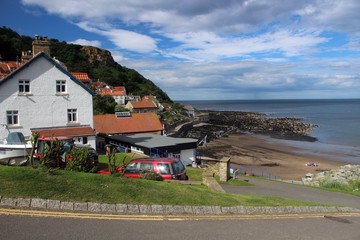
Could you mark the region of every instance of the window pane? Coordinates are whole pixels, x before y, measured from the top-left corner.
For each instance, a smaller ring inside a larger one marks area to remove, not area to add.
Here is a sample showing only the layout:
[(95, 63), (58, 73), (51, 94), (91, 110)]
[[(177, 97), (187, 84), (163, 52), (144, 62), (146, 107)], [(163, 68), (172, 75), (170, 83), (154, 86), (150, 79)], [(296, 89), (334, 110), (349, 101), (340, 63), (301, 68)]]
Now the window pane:
[(137, 163), (130, 163), (126, 166), (125, 173), (138, 173), (137, 167)]
[(68, 109), (68, 122), (77, 122), (77, 109)]
[(7, 124), (12, 125), (17, 124), (19, 123), (18, 118), (18, 111), (7, 111)]
[(64, 80), (57, 80), (56, 83), (56, 91), (60, 93), (62, 93), (66, 92), (66, 81)]
[(19, 92), (22, 93), (26, 92), (30, 92), (30, 81), (28, 80), (19, 80)]
[(151, 163), (140, 163), (140, 172), (149, 172), (153, 171), (153, 164)]
[(169, 164), (158, 163), (157, 165), (158, 167), (159, 172), (162, 174), (171, 174), (170, 169), (170, 168)]
[(173, 162), (173, 167), (176, 174), (178, 173), (182, 173), (185, 169), (184, 166), (180, 160), (178, 161), (174, 163)]

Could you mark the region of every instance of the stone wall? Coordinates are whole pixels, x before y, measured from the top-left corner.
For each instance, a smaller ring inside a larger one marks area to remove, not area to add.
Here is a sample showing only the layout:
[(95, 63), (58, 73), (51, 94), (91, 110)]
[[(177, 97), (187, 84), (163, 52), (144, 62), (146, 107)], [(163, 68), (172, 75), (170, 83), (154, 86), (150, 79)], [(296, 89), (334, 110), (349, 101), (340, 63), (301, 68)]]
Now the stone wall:
[(219, 176), (219, 181), (221, 182), (225, 182), (229, 180), (230, 176), (230, 158), (226, 157), (225, 157), (220, 160), (213, 161), (213, 164), (209, 164), (208, 166), (203, 173), (203, 179), (202, 183), (208, 186), (212, 191), (219, 192), (225, 192), (215, 178), (217, 176)]
[(327, 171), (316, 174), (313, 174), (309, 173), (303, 178), (302, 179), (304, 184), (314, 186), (319, 186), (324, 183), (328, 182), (332, 182), (337, 183), (341, 185), (348, 185), (350, 181), (360, 181), (360, 165), (345, 165), (335, 170)]

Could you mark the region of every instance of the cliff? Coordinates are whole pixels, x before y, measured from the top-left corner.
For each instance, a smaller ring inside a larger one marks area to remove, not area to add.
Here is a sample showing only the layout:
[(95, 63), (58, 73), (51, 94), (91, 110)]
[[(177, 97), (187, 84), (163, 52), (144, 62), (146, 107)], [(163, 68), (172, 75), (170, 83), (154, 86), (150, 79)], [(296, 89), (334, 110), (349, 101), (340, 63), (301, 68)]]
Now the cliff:
[(85, 53), (88, 58), (88, 60), (89, 64), (94, 65), (98, 64), (108, 66), (112, 66), (112, 67), (116, 66), (117, 63), (114, 60), (109, 50), (102, 49), (90, 46), (83, 46), (82, 48), (81, 46), (81, 51)]

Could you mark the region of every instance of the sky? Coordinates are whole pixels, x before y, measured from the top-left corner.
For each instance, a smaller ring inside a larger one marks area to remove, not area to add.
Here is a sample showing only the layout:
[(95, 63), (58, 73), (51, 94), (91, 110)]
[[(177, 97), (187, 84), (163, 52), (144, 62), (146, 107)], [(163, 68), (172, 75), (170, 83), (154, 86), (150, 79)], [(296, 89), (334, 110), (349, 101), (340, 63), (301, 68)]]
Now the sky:
[(31, 36), (39, 35), (81, 45), (89, 45), (109, 50), (114, 58), (120, 65), (135, 69), (162, 89), (174, 101), (189, 100), (266, 99), (315, 99), (338, 98), (360, 98), (360, 0), (230, 0), (217, 1), (209, 0), (75, 0), (12, 0), (1, 3), (0, 25), (8, 27), (22, 35)]

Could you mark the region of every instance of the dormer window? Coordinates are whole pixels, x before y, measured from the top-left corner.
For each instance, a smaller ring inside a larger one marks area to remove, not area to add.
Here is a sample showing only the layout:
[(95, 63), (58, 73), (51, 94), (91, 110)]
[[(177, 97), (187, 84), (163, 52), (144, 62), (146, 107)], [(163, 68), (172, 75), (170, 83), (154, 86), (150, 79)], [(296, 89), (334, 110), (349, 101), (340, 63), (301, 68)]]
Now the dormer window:
[(61, 94), (66, 93), (66, 81), (64, 80), (57, 80), (56, 83), (56, 93), (57, 93)]
[(30, 81), (28, 80), (19, 80), (19, 94), (23, 94), (30, 93)]

